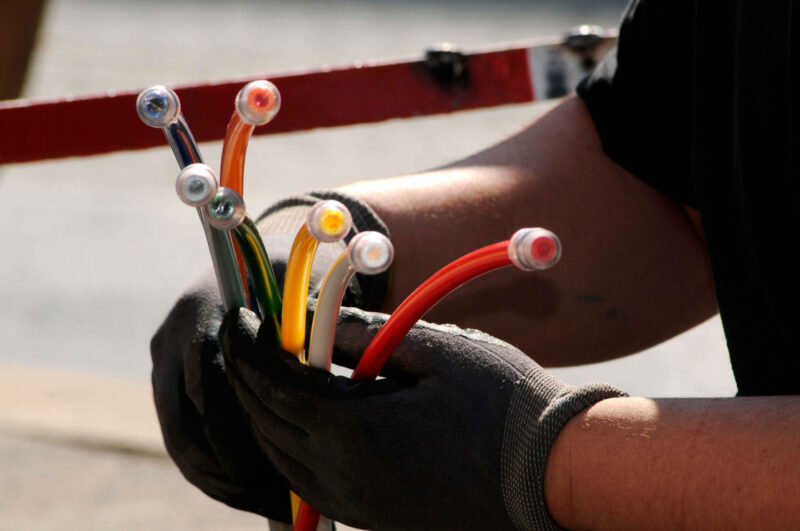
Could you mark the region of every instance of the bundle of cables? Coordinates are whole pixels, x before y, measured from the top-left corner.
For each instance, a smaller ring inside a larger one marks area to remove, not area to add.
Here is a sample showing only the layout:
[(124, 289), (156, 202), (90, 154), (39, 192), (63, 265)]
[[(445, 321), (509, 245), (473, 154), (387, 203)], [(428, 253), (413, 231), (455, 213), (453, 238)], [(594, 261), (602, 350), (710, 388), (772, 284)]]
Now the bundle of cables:
[[(320, 201), (309, 210), (304, 224), (296, 234), (287, 263), (282, 297), (265, 247), (254, 223), (247, 213), (243, 198), (244, 160), (249, 139), (255, 126), (267, 124), (280, 109), (280, 94), (272, 82), (261, 80), (246, 84), (235, 98), (235, 109), (228, 125), (223, 146), (220, 178), (203, 162), (197, 145), (180, 110), (180, 101), (174, 92), (163, 86), (153, 86), (141, 92), (137, 100), (137, 112), (144, 123), (163, 130), (181, 169), (176, 184), (177, 194), (184, 203), (197, 208), (205, 233), (224, 306), (228, 310), (239, 307), (250, 308), (272, 327), (277, 344), (304, 363), (320, 369), (330, 370), (338, 311), (348, 285), (355, 273), (374, 275), (387, 271), (395, 253), (389, 239), (379, 232), (364, 231), (351, 238), (346, 248), (330, 265), (322, 283), (314, 312), (308, 349), (305, 344), (307, 304), (312, 266), (319, 244), (340, 241), (351, 232), (353, 217), (345, 205), (335, 200)], [(490, 271), (512, 265), (524, 271), (544, 270), (554, 265), (561, 257), (561, 244), (556, 235), (544, 228), (524, 228), (515, 232), (509, 240), (483, 247), (456, 260), (438, 271), (411, 293), (392, 314), (367, 347), (351, 377), (355, 380), (375, 379), (394, 349), (418, 320), (441, 299), (466, 282)], [(321, 522), (319, 513), (291, 492), (295, 531), (312, 531), (332, 528), (327, 518)], [(280, 529), (284, 524), (270, 521), (271, 529)]]

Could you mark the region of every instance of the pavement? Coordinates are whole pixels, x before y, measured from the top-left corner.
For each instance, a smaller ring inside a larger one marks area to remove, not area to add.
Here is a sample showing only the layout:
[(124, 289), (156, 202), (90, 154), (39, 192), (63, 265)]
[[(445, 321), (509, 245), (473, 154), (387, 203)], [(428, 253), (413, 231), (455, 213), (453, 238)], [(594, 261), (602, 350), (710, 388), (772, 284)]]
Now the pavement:
[(0, 519), (0, 530), (194, 529), (265, 530), (264, 518), (232, 509), (206, 496), (187, 482), (166, 455), (158, 426), (149, 384), (83, 373), (3, 364), (0, 368)]
[[(7, 365), (0, 366), (0, 530), (95, 530), (124, 529), (263, 530), (267, 528), (264, 517), (233, 509), (208, 497), (186, 481), (166, 454), (153, 404), (151, 387), (145, 383), (67, 371)], [(338, 524), (339, 531), (354, 529)]]

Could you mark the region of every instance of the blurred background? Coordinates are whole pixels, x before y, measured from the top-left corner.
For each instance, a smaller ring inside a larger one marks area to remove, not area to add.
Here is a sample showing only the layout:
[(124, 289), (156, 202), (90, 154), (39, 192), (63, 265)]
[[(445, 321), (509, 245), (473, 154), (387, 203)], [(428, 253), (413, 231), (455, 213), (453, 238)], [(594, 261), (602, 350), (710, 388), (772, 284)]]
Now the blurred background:
[[(0, 369), (0, 529), (196, 529), (200, 528), (265, 529), (263, 519), (227, 508), (196, 491), (164, 456), (149, 390), (149, 339), (187, 283), (211, 267), (197, 216), (174, 196), (175, 161), (165, 146), (145, 151), (0, 167)], [(464, 49), (561, 33), (581, 22), (615, 27), (625, 0), (443, 1), (287, 1), (51, 0), (45, 3), (21, 97), (42, 98), (208, 80), (345, 64), (365, 59), (419, 56), (428, 45), (448, 40)], [(247, 158), (248, 211), (255, 213), (285, 195), (359, 180), (406, 174), (444, 164), (501, 140), (544, 111), (540, 103), (458, 114), (252, 139)], [(678, 338), (630, 358), (578, 369), (560, 369), (558, 375), (570, 382), (603, 379), (634, 393), (650, 396), (720, 396), (735, 393), (719, 320), (714, 318)], [(0, 28), (7, 39), (18, 15), (9, 7), (20, 0), (2, 0)], [(206, 160), (218, 168), (221, 142), (200, 145)]]

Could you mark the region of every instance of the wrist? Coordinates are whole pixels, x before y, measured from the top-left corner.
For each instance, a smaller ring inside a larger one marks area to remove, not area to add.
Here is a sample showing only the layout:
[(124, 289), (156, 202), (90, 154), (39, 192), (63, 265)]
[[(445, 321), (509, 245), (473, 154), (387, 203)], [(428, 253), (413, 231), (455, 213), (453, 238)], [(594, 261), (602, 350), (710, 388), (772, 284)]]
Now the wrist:
[[(651, 399), (624, 397), (616, 397), (599, 401), (575, 415), (563, 428), (554, 443), (545, 468), (544, 487), (545, 502), (552, 518), (565, 529), (617, 529), (621, 522), (638, 521), (631, 503), (657, 481), (654, 477), (633, 487), (631, 477), (642, 479), (655, 468), (638, 468), (649, 459), (634, 457), (635, 447), (648, 446), (657, 414)], [(632, 464), (635, 472), (627, 467)]]
[(587, 488), (586, 478), (580, 472), (585, 469), (584, 458), (590, 450), (586, 444), (585, 433), (593, 413), (605, 407), (609, 401), (620, 400), (617, 398), (609, 398), (594, 404), (578, 413), (567, 422), (559, 433), (552, 447), (546, 463), (543, 482), (545, 503), (553, 520), (565, 529), (592, 529), (591, 522), (584, 517), (585, 512), (582, 501), (586, 499), (585, 492)]
[[(526, 530), (561, 529), (551, 512), (546, 501), (545, 487), (547, 483), (546, 472), (554, 444), (569, 423), (592, 405), (611, 397), (625, 396), (623, 392), (607, 384), (586, 384), (576, 387), (565, 384), (537, 366), (533, 366), (522, 380), (517, 381), (506, 417), (506, 425), (503, 439), (502, 478), (503, 497), (510, 519), (517, 528)], [(566, 476), (566, 488), (563, 482), (563, 471), (575, 465), (569, 462), (570, 452), (566, 451), (566, 466), (560, 456), (555, 468), (556, 487), (567, 490), (573, 499), (575, 492), (570, 490), (570, 475)], [(562, 441), (562, 445), (569, 442), (573, 428)], [(556, 509), (561, 517), (562, 510), (560, 506)]]
[(543, 482), (545, 503), (552, 518), (562, 527), (569, 529), (575, 529), (575, 517), (573, 471), (572, 467), (574, 436), (574, 431), (578, 430), (585, 412), (581, 412), (567, 422), (557, 437), (551, 449), (546, 463)]

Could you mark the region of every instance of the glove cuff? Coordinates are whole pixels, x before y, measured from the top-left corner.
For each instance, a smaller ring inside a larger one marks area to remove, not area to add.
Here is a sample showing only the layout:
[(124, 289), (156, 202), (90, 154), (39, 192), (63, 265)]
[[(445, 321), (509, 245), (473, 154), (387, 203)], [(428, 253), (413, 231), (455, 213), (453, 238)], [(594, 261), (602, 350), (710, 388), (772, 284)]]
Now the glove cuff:
[(507, 415), (501, 455), (501, 478), (504, 504), (512, 522), (519, 530), (557, 530), (561, 529), (551, 516), (546, 506), (544, 495), (544, 471), (550, 451), (560, 431), (572, 417), (600, 400), (628, 395), (609, 384), (589, 384), (576, 387), (565, 384), (537, 366), (526, 373), (525, 377), (516, 384)]
[[(389, 229), (370, 206), (355, 197), (336, 191), (328, 190), (326, 191), (314, 191), (301, 195), (288, 197), (275, 203), (264, 211), (258, 218), (256, 222), (262, 234), (295, 234), (305, 222), (308, 209), (321, 200), (336, 200), (344, 204), (350, 211), (353, 222), (353, 228), (343, 241), (333, 243), (338, 247), (340, 252), (345, 250), (347, 244), (357, 233), (365, 231), (377, 231), (390, 238)], [(385, 272), (377, 275), (364, 275), (357, 273), (347, 289), (342, 304), (370, 311), (379, 311), (390, 289), (391, 269)]]

